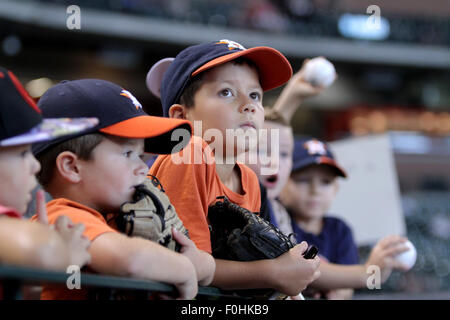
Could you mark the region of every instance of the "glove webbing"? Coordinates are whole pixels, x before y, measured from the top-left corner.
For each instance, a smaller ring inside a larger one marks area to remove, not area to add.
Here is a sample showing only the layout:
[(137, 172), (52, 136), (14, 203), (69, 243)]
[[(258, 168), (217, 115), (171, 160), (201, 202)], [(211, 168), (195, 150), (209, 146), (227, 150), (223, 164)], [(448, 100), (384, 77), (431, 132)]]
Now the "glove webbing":
[[(262, 219), (257, 213), (253, 213), (250, 211), (232, 202), (230, 202), (226, 196), (219, 196), (215, 199), (221, 200), (220, 199), (224, 200), (221, 202), (216, 202), (216, 205), (220, 205), (222, 210), (233, 213), (242, 218), (241, 223), (245, 225), (245, 215), (248, 213), (254, 214), (256, 219), (258, 220)], [(293, 247), (296, 245), (290, 240), (293, 235), (293, 233), (287, 236), (282, 232), (274, 225), (269, 221), (264, 221), (273, 228), (273, 230), (280, 239), (285, 239), (291, 249)]]
[[(164, 210), (163, 206), (158, 197), (145, 187), (145, 185), (138, 185), (136, 188), (137, 193), (136, 191), (135, 195), (137, 199), (133, 200), (138, 201), (141, 199), (145, 196), (149, 196), (152, 200), (156, 207), (157, 211), (156, 213), (161, 221), (162, 229), (163, 230), (165, 229)], [(132, 227), (130, 232), (132, 232), (133, 231)], [(154, 180), (151, 181), (154, 183)]]

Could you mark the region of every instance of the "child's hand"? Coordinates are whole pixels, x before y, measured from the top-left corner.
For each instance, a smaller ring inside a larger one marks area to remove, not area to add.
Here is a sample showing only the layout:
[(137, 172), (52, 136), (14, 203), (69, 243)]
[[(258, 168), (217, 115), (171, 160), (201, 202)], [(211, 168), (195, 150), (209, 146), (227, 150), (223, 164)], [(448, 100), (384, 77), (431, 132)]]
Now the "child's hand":
[(281, 292), (290, 296), (294, 296), (297, 295), (306, 288), (309, 284), (317, 279), (320, 275), (318, 268), (320, 264), (320, 260), (317, 256), (313, 259), (305, 259), (302, 254), (307, 250), (308, 246), (306, 242), (304, 241), (277, 258), (272, 260), (276, 265), (273, 271), (275, 271), (271, 278), (274, 280), (274, 284), (273, 288)]
[(199, 285), (205, 286), (209, 285), (212, 281), (214, 276), (215, 268), (215, 263), (214, 259), (211, 255), (204, 251), (198, 250), (194, 242), (174, 228), (173, 227), (172, 232), (174, 238), (181, 246), (180, 253), (188, 257), (194, 266), (196, 270)]
[(91, 257), (88, 251), (90, 245), (90, 241), (82, 235), (86, 227), (82, 224), (74, 225), (70, 219), (66, 216), (59, 216), (55, 223), (55, 229), (60, 235), (66, 243), (69, 253), (69, 265), (78, 265), (80, 268), (90, 262)]
[(371, 265), (375, 265), (379, 267), (381, 272), (381, 282), (384, 283), (389, 277), (393, 269), (407, 270), (408, 268), (396, 260), (395, 256), (403, 252), (408, 251), (408, 247), (404, 244), (407, 240), (407, 238), (396, 235), (391, 235), (383, 238), (378, 242), (372, 250), (368, 260), (365, 265), (366, 269)]
[(304, 79), (305, 65), (311, 59), (305, 59), (303, 63), (302, 68), (296, 73), (292, 77), (289, 81), (287, 85), (287, 89), (291, 95), (295, 96), (299, 99), (305, 99), (319, 94), (324, 88), (322, 87), (314, 86), (308, 82)]
[(37, 191), (36, 196), (36, 212), (38, 219), (39, 222), (43, 224), (48, 225), (48, 221), (47, 212), (46, 208), (45, 195), (44, 191), (41, 189)]
[(190, 300), (194, 299), (198, 292), (198, 281), (195, 272), (196, 272), (195, 267), (191, 264), (192, 271), (191, 273), (186, 275), (186, 279), (187, 280), (182, 283), (176, 284), (175, 285), (178, 291), (179, 296), (175, 299), (180, 300)]
[[(61, 237), (65, 242), (68, 252), (68, 265), (78, 265), (80, 268), (90, 262), (90, 254), (88, 253), (88, 249), (90, 242), (83, 234), (85, 227), (81, 224), (74, 225), (68, 217), (64, 216), (61, 216), (56, 219), (55, 226), (50, 226), (56, 230)], [(36, 196), (36, 212), (40, 223), (47, 225), (49, 225), (46, 207), (44, 191), (42, 189), (37, 191)]]
[(298, 72), (293, 75), (288, 84), (290, 88), (292, 94), (296, 95), (300, 98), (305, 99), (319, 94), (324, 88), (322, 87), (316, 87), (311, 84), (305, 80), (304, 75), (304, 71), (305, 73), (304, 67), (309, 60), (310, 59), (306, 59), (303, 63), (302, 68)]

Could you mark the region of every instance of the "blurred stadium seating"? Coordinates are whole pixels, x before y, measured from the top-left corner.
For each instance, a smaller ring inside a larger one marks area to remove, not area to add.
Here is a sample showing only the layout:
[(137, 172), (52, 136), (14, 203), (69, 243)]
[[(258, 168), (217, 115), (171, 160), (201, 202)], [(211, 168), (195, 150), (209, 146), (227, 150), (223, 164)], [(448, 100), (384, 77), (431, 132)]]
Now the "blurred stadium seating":
[[(381, 286), (382, 294), (389, 298), (387, 294), (395, 294), (399, 297), (406, 298), (411, 294), (418, 298), (429, 293), (434, 293), (436, 298), (450, 298), (450, 199), (448, 191), (444, 192), (417, 191), (404, 194), (402, 198), (402, 204), (405, 216), (407, 236), (417, 249), (417, 261), (413, 268), (406, 273), (394, 271), (386, 283)], [(370, 247), (360, 247), (360, 255), (362, 262), (366, 260), (370, 251)], [(357, 294), (379, 294), (374, 290), (357, 290)]]

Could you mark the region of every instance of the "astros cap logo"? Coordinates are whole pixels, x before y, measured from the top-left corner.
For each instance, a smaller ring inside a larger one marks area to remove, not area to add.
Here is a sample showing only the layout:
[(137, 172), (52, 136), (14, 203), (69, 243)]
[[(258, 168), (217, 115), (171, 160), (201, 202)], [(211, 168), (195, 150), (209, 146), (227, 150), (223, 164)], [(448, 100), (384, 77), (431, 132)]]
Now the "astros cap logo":
[(317, 154), (324, 155), (327, 153), (326, 150), (326, 146), (321, 142), (317, 140), (312, 140), (305, 142), (303, 146), (307, 150), (310, 155)]
[(223, 39), (216, 43), (217, 44), (224, 44), (228, 45), (229, 50), (237, 49), (242, 50), (247, 50), (242, 45), (234, 41), (229, 40), (225, 39)]
[(124, 96), (130, 99), (134, 105), (135, 105), (136, 109), (142, 109), (142, 106), (138, 100), (128, 91), (124, 89), (123, 88), (120, 94), (120, 95)]

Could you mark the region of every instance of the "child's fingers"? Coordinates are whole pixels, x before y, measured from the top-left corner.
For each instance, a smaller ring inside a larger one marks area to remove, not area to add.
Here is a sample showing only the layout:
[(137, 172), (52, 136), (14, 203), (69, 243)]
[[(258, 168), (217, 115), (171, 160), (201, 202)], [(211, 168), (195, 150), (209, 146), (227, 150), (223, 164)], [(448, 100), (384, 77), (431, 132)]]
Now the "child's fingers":
[[(85, 225), (83, 224), (78, 224), (73, 227), (73, 235), (76, 237), (83, 237), (83, 233), (85, 230)], [(70, 224), (69, 227), (71, 227)]]
[(381, 249), (385, 249), (391, 246), (394, 246), (398, 244), (406, 242), (407, 240), (406, 238), (398, 235), (389, 235), (380, 240), (379, 243)]
[(295, 249), (295, 247), (299, 248), (296, 250), (299, 250), (301, 255), (303, 255), (308, 248), (308, 245), (306, 241), (302, 241), (302, 242), (294, 247)]
[(191, 240), (182, 233), (177, 230), (176, 228), (172, 228), (172, 233), (173, 237), (177, 243), (178, 242), (181, 246), (186, 246), (190, 245), (191, 241)]
[(56, 229), (60, 231), (62, 231), (73, 227), (73, 224), (70, 219), (66, 216), (59, 216), (56, 221), (55, 224)]
[(313, 280), (311, 281), (314, 281), (318, 279), (321, 275), (321, 271), (317, 269), (316, 270), (313, 275)]
[(305, 67), (306, 63), (307, 63), (311, 60), (308, 58), (307, 58), (305, 59), (304, 60), (302, 64), (302, 69), (303, 67), (304, 65)]
[(383, 252), (385, 256), (394, 256), (407, 251), (409, 250), (409, 247), (404, 245), (396, 245), (398, 246), (393, 246), (385, 249)]
[(41, 189), (37, 191), (36, 196), (36, 212), (38, 219), (39, 222), (43, 224), (48, 225), (48, 219), (46, 207), (45, 196), (44, 191)]

